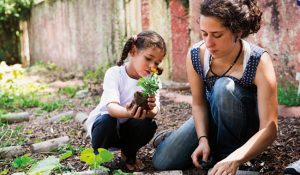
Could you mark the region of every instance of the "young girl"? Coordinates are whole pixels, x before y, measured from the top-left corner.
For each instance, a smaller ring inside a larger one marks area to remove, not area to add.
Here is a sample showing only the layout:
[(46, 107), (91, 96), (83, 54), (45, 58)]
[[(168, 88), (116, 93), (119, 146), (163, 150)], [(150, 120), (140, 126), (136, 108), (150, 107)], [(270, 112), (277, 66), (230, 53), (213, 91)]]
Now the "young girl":
[(200, 28), (203, 40), (193, 46), (188, 54), (186, 61), (188, 78), (190, 83), (193, 101), (192, 110), (193, 117), (168, 137), (159, 145), (153, 158), (154, 167), (161, 170), (186, 168), (192, 163), (197, 167), (206, 167), (210, 164), (212, 168), (210, 175), (234, 175), (241, 165), (261, 153), (275, 140), (277, 132), (277, 108), (278, 110), (276, 79), (271, 57), (264, 49), (244, 40), (250, 34), (255, 33), (259, 30), (262, 13), (257, 4), (256, 0), (203, 0), (201, 5)]
[[(166, 45), (163, 38), (160, 35), (153, 31), (145, 31), (128, 39), (124, 46), (122, 55), (116, 66), (110, 68), (106, 72), (103, 83), (103, 92), (100, 103), (90, 114), (87, 122), (92, 124), (87, 128), (92, 140), (92, 146), (96, 154), (98, 154), (97, 148), (107, 148), (115, 147), (121, 149), (122, 160), (125, 161), (127, 168), (132, 171), (141, 170), (144, 166), (141, 161), (136, 159), (136, 154), (139, 149), (150, 141), (156, 131), (157, 127), (156, 123), (152, 120), (159, 111), (159, 99), (158, 92), (156, 96), (150, 96), (148, 99), (148, 103), (150, 110), (144, 110), (136, 105), (131, 106), (130, 103), (133, 98), (134, 92), (143, 90), (137, 84), (139, 78), (147, 76), (151, 73), (151, 69), (155, 68), (156, 69), (163, 59), (166, 53)], [(124, 60), (129, 56), (129, 61), (124, 64)]]

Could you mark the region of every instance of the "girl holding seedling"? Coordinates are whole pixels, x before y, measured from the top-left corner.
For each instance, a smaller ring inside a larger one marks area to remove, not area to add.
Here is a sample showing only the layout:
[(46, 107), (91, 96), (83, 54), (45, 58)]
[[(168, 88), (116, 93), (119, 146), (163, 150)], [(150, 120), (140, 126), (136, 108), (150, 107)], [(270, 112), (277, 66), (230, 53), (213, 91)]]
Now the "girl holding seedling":
[(187, 56), (186, 62), (188, 79), (190, 83), (193, 101), (192, 106), (192, 113), (193, 117), (159, 144), (153, 159), (154, 167), (160, 170), (171, 169), (184, 169), (193, 163), (196, 167), (211, 168), (210, 175), (234, 175), (242, 165), (264, 151), (276, 139), (278, 109), (276, 79), (271, 57), (264, 49), (242, 39), (259, 30), (262, 13), (257, 4), (256, 0), (203, 0), (200, 9), (200, 29), (203, 40), (193, 46)]
[[(97, 148), (121, 148), (121, 159), (125, 162), (126, 167), (131, 171), (137, 171), (143, 169), (145, 165), (139, 160), (135, 158), (138, 150), (149, 142), (156, 131), (157, 127), (156, 123), (152, 120), (159, 111), (159, 82), (156, 74), (159, 69), (158, 66), (162, 61), (166, 53), (166, 45), (163, 38), (154, 31), (144, 31), (135, 36), (129, 38), (125, 44), (123, 50), (122, 55), (116, 66), (109, 68), (105, 74), (103, 85), (103, 92), (100, 103), (90, 114), (87, 123), (90, 123), (88, 130), (92, 139), (92, 146), (97, 155)], [(146, 96), (146, 109), (137, 104), (136, 101), (132, 102), (136, 91), (144, 91), (143, 96)], [(126, 64), (124, 62), (129, 56), (129, 60)]]

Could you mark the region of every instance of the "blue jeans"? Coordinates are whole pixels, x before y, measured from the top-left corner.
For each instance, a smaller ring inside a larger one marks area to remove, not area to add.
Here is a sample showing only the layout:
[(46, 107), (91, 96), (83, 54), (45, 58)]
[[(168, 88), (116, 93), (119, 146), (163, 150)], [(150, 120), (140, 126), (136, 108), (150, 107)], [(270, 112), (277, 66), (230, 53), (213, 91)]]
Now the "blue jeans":
[(120, 148), (125, 156), (130, 159), (135, 160), (136, 154), (138, 150), (149, 142), (155, 133), (157, 128), (156, 122), (149, 118), (141, 119), (130, 119), (123, 123), (118, 125), (117, 118), (114, 118), (107, 114), (97, 117), (93, 125), (92, 130), (92, 146), (94, 150), (95, 154), (98, 154), (98, 148), (103, 148), (107, 149), (112, 147), (116, 148)]
[[(209, 119), (209, 142), (211, 149), (211, 156), (213, 156), (214, 160), (218, 161), (224, 158), (241, 146), (253, 135), (259, 130), (259, 119), (258, 114), (256, 93), (249, 89), (242, 87), (234, 82), (233, 80), (227, 77), (224, 77), (217, 80), (208, 98), (208, 107), (210, 108)], [(198, 145), (198, 141), (193, 118), (191, 118), (183, 124), (180, 128), (175, 131), (161, 143), (158, 146), (152, 160), (154, 167), (158, 170), (162, 170), (185, 169), (192, 165), (191, 155)]]

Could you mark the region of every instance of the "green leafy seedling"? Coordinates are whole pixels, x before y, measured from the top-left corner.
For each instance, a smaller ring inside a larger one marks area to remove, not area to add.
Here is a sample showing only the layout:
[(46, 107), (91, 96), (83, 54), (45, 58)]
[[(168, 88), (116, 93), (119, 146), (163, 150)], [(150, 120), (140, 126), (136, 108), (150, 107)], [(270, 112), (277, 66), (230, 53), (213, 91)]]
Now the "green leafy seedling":
[(5, 169), (1, 171), (0, 174), (1, 175), (5, 175), (9, 173), (9, 170), (7, 169)]
[(94, 154), (93, 148), (87, 148), (81, 152), (80, 159), (82, 161), (89, 165), (93, 170), (99, 169), (104, 171), (109, 172), (109, 169), (101, 165), (106, 162), (110, 162), (113, 158), (113, 154), (107, 150), (103, 148), (99, 148), (98, 150), (99, 154), (97, 155)]
[(137, 86), (139, 86), (143, 88), (143, 95), (146, 96), (155, 95), (157, 91), (159, 88), (159, 82), (157, 72), (156, 74), (154, 69), (149, 77), (144, 77), (140, 78), (137, 84)]
[(13, 165), (11, 166), (17, 169), (21, 169), (23, 170), (34, 161), (28, 154), (26, 154), (20, 157), (18, 157), (15, 159), (14, 160), (11, 165)]
[(73, 152), (72, 151), (68, 151), (64, 153), (59, 156), (59, 160), (61, 161), (66, 159), (72, 156)]

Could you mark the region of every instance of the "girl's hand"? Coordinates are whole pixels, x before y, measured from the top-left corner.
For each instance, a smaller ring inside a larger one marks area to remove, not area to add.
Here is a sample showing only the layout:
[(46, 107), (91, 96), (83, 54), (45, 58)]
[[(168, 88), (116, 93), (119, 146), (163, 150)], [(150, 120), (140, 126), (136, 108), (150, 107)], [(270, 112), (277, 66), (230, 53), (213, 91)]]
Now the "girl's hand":
[(211, 171), (209, 175), (235, 175), (239, 167), (239, 165), (238, 161), (232, 160), (226, 160), (226, 158), (216, 164)]
[(208, 142), (209, 141), (205, 138), (206, 139), (201, 139), (199, 144), (198, 146), (193, 153), (191, 157), (194, 165), (196, 166), (194, 167), (200, 168), (201, 166), (199, 160), (201, 160), (200, 158), (202, 157), (202, 160), (206, 161), (208, 161), (208, 158), (210, 154), (210, 148)]
[(132, 106), (129, 105), (131, 104), (127, 104), (126, 107), (127, 112), (130, 114), (131, 118), (140, 119), (144, 119), (146, 115), (146, 110), (143, 110), (140, 106), (139, 108), (136, 104)]
[(156, 102), (155, 104), (156, 100), (155, 96), (149, 96), (148, 99), (148, 105), (151, 111), (156, 105)]

